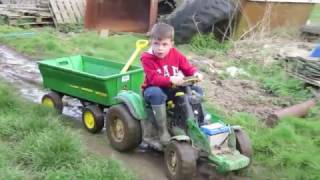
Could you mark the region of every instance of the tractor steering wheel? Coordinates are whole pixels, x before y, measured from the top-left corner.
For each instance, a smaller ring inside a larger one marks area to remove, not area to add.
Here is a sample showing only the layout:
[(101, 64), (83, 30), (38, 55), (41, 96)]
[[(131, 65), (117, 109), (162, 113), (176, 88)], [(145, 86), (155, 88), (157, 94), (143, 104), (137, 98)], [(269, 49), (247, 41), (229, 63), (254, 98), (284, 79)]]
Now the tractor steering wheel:
[(196, 76), (187, 76), (189, 77), (184, 77), (184, 83), (181, 85), (180, 86), (184, 87), (193, 85), (194, 84), (200, 82), (199, 78)]

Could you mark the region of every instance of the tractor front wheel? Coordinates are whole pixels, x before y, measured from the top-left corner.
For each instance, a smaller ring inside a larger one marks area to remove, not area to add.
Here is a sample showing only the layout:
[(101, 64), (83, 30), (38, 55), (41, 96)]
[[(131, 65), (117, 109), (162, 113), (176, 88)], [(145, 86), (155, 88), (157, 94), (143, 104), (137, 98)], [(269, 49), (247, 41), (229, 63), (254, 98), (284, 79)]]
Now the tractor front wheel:
[(119, 151), (127, 151), (131, 150), (135, 148), (141, 143), (142, 139), (142, 133), (141, 126), (140, 122), (133, 117), (130, 113), (126, 106), (122, 104), (118, 105), (116, 105), (111, 107), (108, 112), (107, 114), (106, 129), (108, 138), (110, 143), (112, 147)]
[(165, 163), (166, 169), (165, 167), (166, 173), (167, 175), (170, 180), (188, 180), (193, 178), (196, 173), (197, 165), (197, 159), (198, 157), (196, 151), (189, 143), (184, 142), (180, 142), (172, 141), (166, 148), (164, 153), (165, 155)]
[(236, 129), (235, 131), (236, 139), (236, 147), (239, 152), (244, 155), (251, 159), (253, 152), (249, 136), (248, 136), (244, 130), (240, 129)]

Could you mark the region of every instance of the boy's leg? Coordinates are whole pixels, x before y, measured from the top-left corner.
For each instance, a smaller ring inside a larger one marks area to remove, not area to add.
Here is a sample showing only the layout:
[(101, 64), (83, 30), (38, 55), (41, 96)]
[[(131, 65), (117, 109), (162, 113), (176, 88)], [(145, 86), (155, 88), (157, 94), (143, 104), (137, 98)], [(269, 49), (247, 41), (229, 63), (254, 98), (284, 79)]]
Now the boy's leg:
[[(203, 121), (202, 123), (207, 124), (211, 123), (210, 122), (211, 115), (207, 113), (203, 107), (202, 106)], [(191, 89), (195, 91), (197, 93), (203, 97), (204, 93), (202, 88), (198, 86), (192, 86)]]
[(151, 105), (156, 105), (165, 104), (165, 103), (167, 99), (167, 95), (163, 92), (161, 88), (155, 86), (151, 86), (151, 87), (146, 88), (143, 93), (144, 97), (146, 101), (147, 102)]
[(201, 87), (193, 85), (194, 86), (191, 86), (192, 91), (193, 90), (197, 93), (202, 96), (204, 95), (203, 89)]
[(170, 135), (168, 131), (167, 121), (166, 104), (167, 96), (160, 87), (153, 87), (146, 88), (144, 92), (144, 97), (147, 102), (150, 103), (152, 108), (158, 129), (160, 138), (160, 142), (163, 144), (167, 144), (168, 143), (170, 139)]

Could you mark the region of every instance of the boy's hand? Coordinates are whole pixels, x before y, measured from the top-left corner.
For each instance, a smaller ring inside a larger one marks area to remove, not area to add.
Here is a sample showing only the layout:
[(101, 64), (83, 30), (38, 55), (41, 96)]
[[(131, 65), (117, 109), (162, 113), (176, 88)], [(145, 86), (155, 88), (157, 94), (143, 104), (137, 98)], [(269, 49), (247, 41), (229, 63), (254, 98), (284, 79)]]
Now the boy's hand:
[(183, 77), (177, 76), (171, 76), (170, 78), (170, 82), (175, 85), (179, 85), (178, 86), (183, 84), (184, 82)]
[(200, 80), (198, 81), (203, 81), (204, 77), (201, 73), (197, 72), (193, 75), (195, 76)]

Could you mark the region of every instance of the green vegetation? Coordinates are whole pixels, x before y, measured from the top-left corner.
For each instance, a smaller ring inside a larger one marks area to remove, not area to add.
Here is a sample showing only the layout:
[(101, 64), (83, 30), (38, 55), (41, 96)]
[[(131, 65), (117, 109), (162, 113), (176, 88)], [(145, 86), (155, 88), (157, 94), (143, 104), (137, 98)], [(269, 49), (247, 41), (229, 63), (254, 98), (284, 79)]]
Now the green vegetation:
[(218, 54), (224, 54), (231, 48), (231, 44), (227, 42), (222, 43), (217, 41), (212, 34), (206, 35), (198, 34), (192, 38), (190, 45), (192, 50), (198, 53), (199, 54), (205, 54), (209, 52), (214, 52)]
[[(73, 33), (63, 34), (58, 32), (51, 28), (45, 28), (38, 31), (36, 30), (29, 30), (8, 26), (0, 26), (0, 43), (3, 43), (15, 48), (18, 51), (38, 60), (69, 56), (73, 54), (80, 54), (104, 58), (110, 60), (121, 61), (125, 62), (129, 57), (135, 48), (135, 41), (140, 38), (146, 38), (142, 36), (134, 36), (129, 34), (125, 35), (114, 35), (107, 38), (100, 38), (98, 33), (94, 32)], [(24, 33), (27, 32), (34, 32), (35, 34), (31, 36), (20, 36), (16, 33)], [(18, 35), (14, 37), (9, 35), (13, 33)]]
[[(281, 63), (275, 63), (268, 65), (263, 65), (252, 60), (245, 59), (236, 62), (235, 64), (240, 67), (244, 68), (251, 75), (250, 79), (262, 82), (263, 88), (267, 90), (268, 92), (281, 97), (287, 97), (287, 100), (291, 101), (291, 103), (305, 100), (311, 97), (311, 93), (309, 89), (305, 87), (305, 85), (303, 81), (294, 78), (290, 76), (285, 72)], [(282, 106), (283, 105), (289, 105), (290, 102), (283, 102)]]
[(307, 118), (286, 118), (281, 120), (275, 128), (268, 128), (264, 126), (264, 124), (252, 115), (245, 113), (238, 113), (227, 119), (227, 121), (232, 124), (238, 124), (245, 128), (249, 135), (253, 144), (254, 152), (254, 158), (253, 163), (248, 172), (248, 176), (254, 177), (251, 179), (302, 179), (315, 180), (320, 178), (320, 157), (318, 153), (320, 150), (320, 129), (319, 114), (312, 114)]
[(212, 34), (206, 34), (208, 35), (202, 34), (198, 34), (192, 38), (190, 44), (178, 45), (180, 46), (178, 46), (181, 51), (186, 54), (190, 52), (191, 51), (199, 55), (204, 55), (210, 58), (210, 57), (221, 56), (225, 55), (227, 52), (232, 46), (232, 44), (226, 41), (227, 42), (222, 43), (218, 42)]
[(85, 180), (90, 179), (136, 179), (133, 175), (122, 167), (117, 161), (95, 157), (87, 154), (81, 142), (80, 135), (71, 131), (60, 123), (61, 117), (54, 113), (49, 109), (23, 100), (13, 92), (15, 91), (2, 81), (0, 81), (0, 150), (0, 179), (81, 179)]
[(315, 6), (313, 11), (310, 17), (310, 20), (312, 24), (316, 24), (320, 25), (320, 6), (319, 4)]

